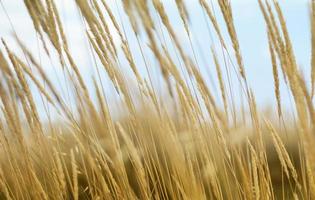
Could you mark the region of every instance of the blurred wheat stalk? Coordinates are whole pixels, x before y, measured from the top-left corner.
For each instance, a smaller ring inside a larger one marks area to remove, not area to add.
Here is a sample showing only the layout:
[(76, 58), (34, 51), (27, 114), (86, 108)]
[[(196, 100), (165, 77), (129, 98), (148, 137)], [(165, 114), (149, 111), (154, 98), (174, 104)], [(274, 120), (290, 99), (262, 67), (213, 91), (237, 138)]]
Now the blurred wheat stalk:
[[(230, 0), (217, 0), (225, 24), (219, 24), (209, 0), (198, 0), (220, 44), (220, 55), (215, 47), (211, 47), (220, 98), (215, 97), (201, 73), (192, 43), (189, 21), (189, 10), (183, 0), (175, 0), (185, 33), (191, 43), (191, 49), (185, 49), (160, 0), (122, 0), (123, 9), (129, 20), (126, 24), (132, 28), (149, 75), (145, 78), (140, 72), (134, 58), (134, 53), (126, 37), (124, 27), (113, 13), (106, 0), (74, 0), (85, 24), (86, 34), (96, 60), (102, 64), (98, 66), (98, 76), (93, 77), (94, 90), (89, 89), (70, 50), (61, 18), (54, 0), (23, 0), (47, 56), (51, 58), (57, 54), (60, 65), (70, 85), (69, 95), (74, 96), (76, 109), (71, 109), (64, 95), (60, 93), (40, 63), (17, 35), (16, 40), (25, 55), (20, 58), (3, 38), (0, 54), (1, 79), (0, 86), (1, 109), (0, 128), (1, 155), (0, 180), (1, 199), (230, 199), (315, 199), (314, 171), (315, 167), (315, 142), (314, 137), (315, 113), (313, 103), (315, 76), (315, 2), (311, 3), (311, 29), (312, 33), (311, 86), (310, 90), (298, 68), (283, 13), (277, 1), (258, 2), (265, 21), (275, 86), (274, 94), (277, 105), (277, 119), (282, 120), (287, 129), (281, 128), (257, 108), (254, 95), (248, 82), (234, 22)], [(115, 121), (110, 112), (110, 106), (104, 93), (106, 89), (100, 77), (103, 73), (107, 75), (116, 90), (116, 95), (123, 100), (123, 118)], [(286, 85), (293, 97), (296, 112), (295, 125), (285, 119), (286, 112), (282, 111), (279, 76), (283, 76)], [(152, 54), (159, 67), (165, 88), (171, 98), (167, 100), (160, 96), (150, 77), (150, 65), (146, 60), (147, 53)], [(40, 95), (49, 107), (64, 119), (64, 123), (55, 123), (52, 118), (45, 124), (39, 114), (37, 103), (34, 99), (35, 94)], [(240, 107), (232, 91), (230, 78), (233, 68), (243, 95)], [(160, 25), (165, 29), (174, 48), (170, 48), (158, 35)], [(122, 60), (126, 60), (133, 74), (128, 74), (121, 67)], [(122, 46), (116, 46), (112, 31), (118, 34)], [(134, 88), (126, 77), (131, 75), (137, 80)], [(143, 46), (140, 35), (145, 36), (148, 49)], [(225, 38), (221, 32), (226, 29), (229, 38)], [(154, 18), (157, 14), (159, 18), (159, 25)], [(178, 60), (171, 55), (175, 52)]]

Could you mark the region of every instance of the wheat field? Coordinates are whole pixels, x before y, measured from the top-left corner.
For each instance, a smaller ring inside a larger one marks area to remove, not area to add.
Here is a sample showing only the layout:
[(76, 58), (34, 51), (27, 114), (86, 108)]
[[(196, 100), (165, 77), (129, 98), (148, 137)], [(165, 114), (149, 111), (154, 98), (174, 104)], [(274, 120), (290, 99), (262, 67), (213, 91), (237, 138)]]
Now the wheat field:
[[(76, 199), (185, 199), (189, 200), (218, 199), (315, 199), (315, 111), (313, 101), (315, 86), (315, 0), (309, 3), (310, 16), (311, 48), (308, 71), (309, 77), (304, 77), (298, 64), (282, 8), (277, 0), (257, 0), (265, 25), (265, 35), (269, 51), (274, 89), (266, 92), (273, 95), (275, 109), (269, 111), (256, 103), (255, 92), (250, 85), (242, 52), (234, 19), (233, 6), (229, 0), (198, 0), (198, 5), (202, 10), (211, 32), (218, 45), (209, 45), (209, 59), (214, 70), (215, 88), (209, 85), (194, 42), (191, 27), (189, 8), (184, 0), (174, 0), (179, 18), (184, 31), (179, 32), (173, 24), (162, 0), (117, 0), (122, 6), (120, 14), (127, 17), (123, 22), (106, 0), (73, 0), (80, 16), (90, 54), (85, 55), (94, 61), (88, 66), (96, 72), (87, 80), (69, 44), (69, 36), (77, 34), (74, 30), (64, 28), (64, 21), (54, 0), (22, 0), (18, 3), (26, 8), (41, 49), (40, 57), (25, 44), (27, 37), (23, 37), (23, 33), (12, 32), (14, 43), (1, 36), (0, 55), (0, 145), (0, 199)], [(50, 59), (54, 69), (62, 73), (62, 81), (56, 81), (41, 61), (45, 57)], [(283, 103), (283, 92), (288, 92), (292, 101), (292, 113)], [(182, 37), (188, 38), (190, 49), (183, 44)], [(213, 2), (218, 4), (220, 13), (214, 13)], [(133, 39), (126, 37), (126, 29), (132, 31)], [(141, 67), (135, 55), (140, 55)], [(288, 90), (282, 91), (281, 84)], [(137, 49), (133, 48), (135, 42)]]

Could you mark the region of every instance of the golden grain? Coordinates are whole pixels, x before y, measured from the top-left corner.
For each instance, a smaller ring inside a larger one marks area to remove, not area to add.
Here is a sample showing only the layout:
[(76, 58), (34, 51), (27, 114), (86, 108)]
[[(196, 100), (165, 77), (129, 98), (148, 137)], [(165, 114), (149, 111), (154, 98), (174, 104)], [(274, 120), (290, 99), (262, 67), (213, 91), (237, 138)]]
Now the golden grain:
[[(0, 198), (13, 199), (176, 199), (293, 199), (313, 199), (315, 195), (314, 177), (315, 161), (314, 133), (315, 111), (312, 101), (314, 93), (314, 1), (311, 5), (311, 19), (312, 47), (310, 91), (307, 83), (299, 69), (284, 15), (278, 2), (258, 1), (266, 25), (277, 112), (270, 115), (262, 110), (247, 79), (244, 61), (234, 21), (231, 2), (227, 0), (217, 0), (227, 31), (227, 37), (221, 28), (221, 21), (217, 19), (211, 2), (200, 0), (198, 6), (204, 10), (222, 48), (222, 55), (217, 55), (214, 44), (210, 44), (216, 80), (214, 85), (209, 86), (195, 47), (190, 20), (190, 9), (184, 0), (174, 0), (180, 19), (190, 43), (190, 53), (162, 0), (114, 1), (115, 9), (106, 0), (73, 0), (82, 17), (84, 29), (93, 54), (93, 58), (97, 75), (93, 74), (91, 80), (84, 74), (70, 46), (69, 36), (75, 33), (71, 29), (67, 33), (63, 27), (64, 20), (55, 0), (23, 0), (25, 6), (45, 53), (40, 55), (40, 61), (45, 57), (59, 63), (53, 66), (62, 70), (67, 85), (59, 85), (52, 81), (43, 64), (35, 59), (31, 50), (25, 46), (17, 33), (13, 35), (24, 57), (2, 39), (3, 47), (0, 51), (0, 96), (0, 156)], [(294, 101), (295, 110), (293, 114), (296, 119), (292, 125), (280, 92), (282, 76)], [(236, 75), (238, 85), (234, 86), (228, 70), (222, 71), (220, 64), (224, 62), (226, 69), (234, 67), (233, 60), (237, 63), (238, 71)], [(228, 96), (227, 89), (231, 90), (240, 87), (239, 93), (241, 109), (239, 114), (234, 95)], [(37, 100), (38, 95), (44, 99), (44, 109), (48, 119), (44, 119), (41, 106)], [(138, 59), (140, 52), (147, 71), (145, 75)], [(67, 97), (60, 92), (60, 88), (67, 87)], [(272, 121), (275, 113), (282, 122)], [(139, 48), (134, 48), (134, 35)], [(112, 85), (116, 92), (109, 91)], [(123, 70), (130, 67), (130, 73)], [(234, 109), (228, 109), (231, 102)], [(116, 34), (120, 44), (116, 44)], [(227, 48), (231, 42), (233, 49)], [(226, 76), (230, 82), (226, 86)], [(242, 116), (243, 122), (236, 120)], [(169, 93), (164, 96), (166, 88)]]

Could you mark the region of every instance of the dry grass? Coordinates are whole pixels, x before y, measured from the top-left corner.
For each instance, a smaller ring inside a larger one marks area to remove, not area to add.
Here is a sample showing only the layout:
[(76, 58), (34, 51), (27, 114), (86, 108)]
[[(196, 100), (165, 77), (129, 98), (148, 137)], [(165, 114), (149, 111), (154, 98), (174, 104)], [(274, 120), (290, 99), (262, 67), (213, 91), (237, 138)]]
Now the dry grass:
[[(198, 61), (192, 39), (194, 35), (190, 30), (189, 9), (183, 0), (175, 0), (178, 13), (190, 43), (190, 49), (185, 48), (173, 26), (161, 0), (123, 0), (122, 8), (129, 21), (120, 22), (121, 18), (115, 15), (105, 0), (75, 0), (76, 5), (82, 17), (87, 39), (91, 49), (97, 72), (90, 81), (85, 79), (69, 47), (63, 24), (54, 0), (23, 0), (46, 56), (60, 63), (55, 68), (61, 68), (67, 81), (67, 94), (63, 94), (42, 65), (23, 42), (24, 38), (14, 35), (17, 43), (24, 55), (20, 57), (3, 38), (0, 53), (0, 106), (2, 111), (0, 119), (0, 199), (222, 199), (315, 199), (314, 171), (315, 167), (315, 140), (314, 136), (315, 114), (312, 99), (314, 94), (315, 60), (314, 2), (310, 5), (312, 27), (311, 90), (300, 73), (282, 11), (278, 1), (258, 1), (265, 20), (273, 74), (275, 99), (278, 112), (269, 115), (256, 105), (255, 97), (248, 82), (240, 46), (233, 19), (232, 7), (229, 0), (217, 0), (225, 24), (219, 24), (209, 0), (199, 0), (200, 6), (217, 36), (219, 47), (211, 46), (220, 99), (216, 97), (201, 72), (202, 67)], [(287, 120), (288, 114), (282, 106), (280, 88), (280, 78), (281, 72), (293, 97), (296, 117), (294, 123)], [(120, 117), (114, 119), (109, 100), (105, 93), (108, 87), (116, 88), (112, 95), (119, 99)], [(237, 110), (231, 84), (231, 74), (237, 78), (242, 97), (241, 108)], [(139, 49), (131, 48), (125, 32), (126, 25), (133, 30)], [(134, 57), (139, 50), (148, 74), (141, 73)], [(41, 96), (47, 117), (45, 121), (35, 98)], [(164, 81), (157, 87), (154, 83), (152, 76), (160, 76)], [(156, 62), (161, 74), (153, 74), (151, 62)], [(170, 40), (161, 39), (160, 26), (165, 28), (165, 36)], [(103, 76), (109, 77), (110, 85), (104, 85)], [(117, 36), (122, 46), (116, 45), (113, 33)], [(160, 89), (168, 91), (166, 96), (160, 96)], [(223, 37), (222, 31), (227, 31), (229, 39)], [(153, 56), (153, 61), (147, 58), (148, 53)], [(227, 45), (232, 45), (232, 54)], [(62, 118), (62, 123), (54, 120)], [(94, 87), (88, 87), (92, 81)], [(69, 96), (74, 100), (69, 102)]]

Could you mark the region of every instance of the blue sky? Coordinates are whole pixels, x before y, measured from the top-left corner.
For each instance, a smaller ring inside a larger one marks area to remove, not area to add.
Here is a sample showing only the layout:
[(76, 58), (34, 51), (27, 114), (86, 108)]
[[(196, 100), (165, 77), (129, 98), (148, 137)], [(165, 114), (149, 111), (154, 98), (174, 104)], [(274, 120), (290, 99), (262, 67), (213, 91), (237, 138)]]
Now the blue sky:
[[(264, 21), (256, 0), (231, 0), (233, 11), (234, 21), (237, 31), (246, 70), (250, 85), (253, 89), (259, 104), (270, 104), (274, 105), (273, 80)], [(310, 64), (310, 43), (309, 10), (307, 0), (289, 0), (285, 3), (281, 2), (282, 7), (293, 44), (298, 63), (304, 73), (307, 80), (309, 80)], [(78, 63), (83, 74), (94, 74), (93, 70), (90, 66), (92, 62), (86, 41), (83, 32), (84, 30), (76, 8), (72, 0), (57, 0), (58, 5), (63, 19), (67, 35), (70, 41), (72, 51)], [(202, 53), (204, 58), (205, 62), (201, 62), (203, 67), (202, 70), (210, 85), (210, 79), (207, 73), (213, 73), (214, 66), (211, 61), (210, 47), (212, 44), (206, 25), (205, 20), (201, 11), (197, 0), (186, 0), (187, 5), (191, 19), (191, 25), (194, 45), (200, 45), (200, 50), (198, 54), (198, 59), (202, 60)], [(34, 53), (39, 55), (38, 42), (30, 20), (27, 13), (22, 0), (1, 0), (12, 22), (14, 29), (22, 40), (29, 46)], [(175, 6), (174, 1), (170, 0), (164, 0), (163, 2), (178, 36), (181, 38), (185, 48), (190, 48), (189, 44)], [(0, 36), (6, 39), (12, 48), (16, 47), (11, 36), (12, 28), (6, 15), (2, 7), (0, 9)], [(129, 32), (127, 27), (127, 36), (135, 53), (135, 57), (141, 70), (143, 64), (140, 60), (139, 51), (135, 45), (134, 36)], [(215, 2), (215, 12), (226, 37), (225, 25)], [(289, 103), (284, 83), (281, 82), (282, 98), (285, 104)], [(42, 62), (48, 64), (45, 70), (49, 70), (54, 73), (50, 61), (43, 59)], [(117, 15), (117, 10), (115, 6), (115, 0), (109, 0), (115, 14)], [(123, 16), (123, 21), (128, 19)], [(119, 45), (119, 39), (115, 40)]]

